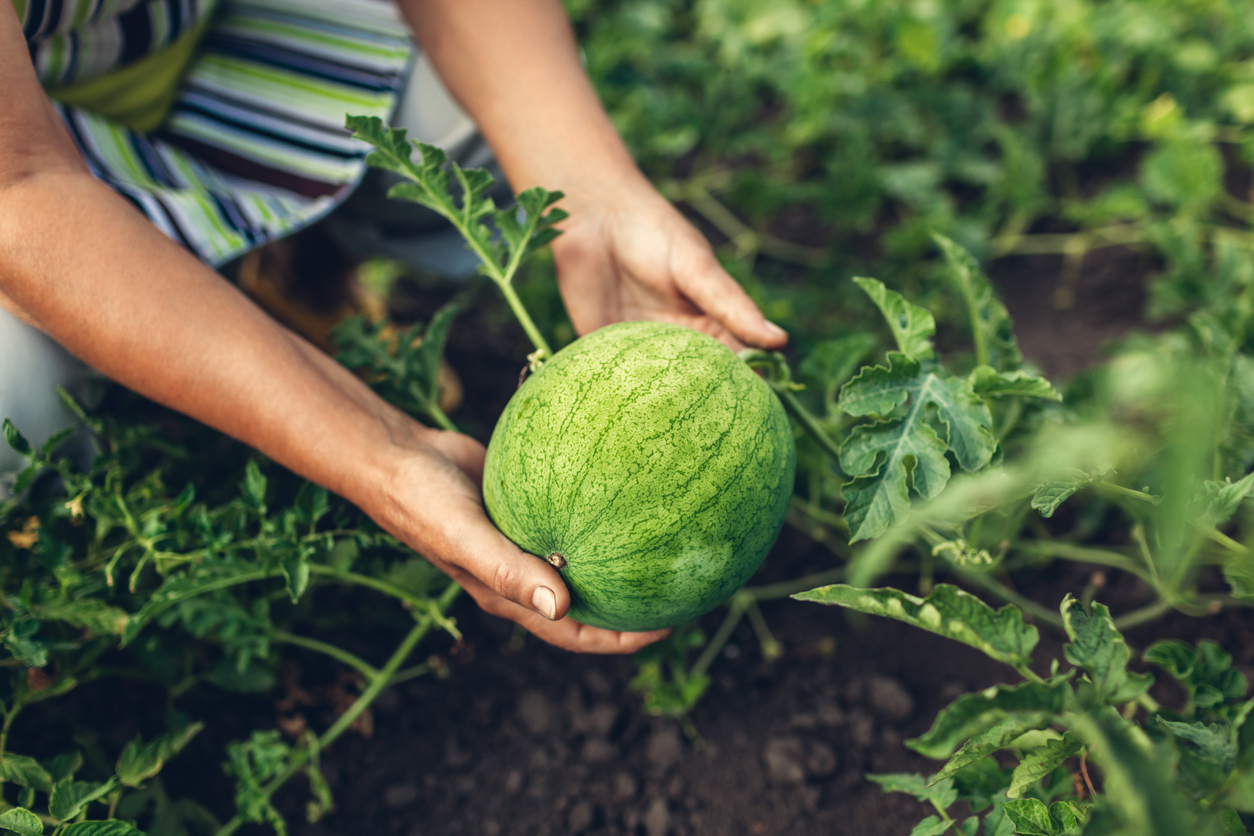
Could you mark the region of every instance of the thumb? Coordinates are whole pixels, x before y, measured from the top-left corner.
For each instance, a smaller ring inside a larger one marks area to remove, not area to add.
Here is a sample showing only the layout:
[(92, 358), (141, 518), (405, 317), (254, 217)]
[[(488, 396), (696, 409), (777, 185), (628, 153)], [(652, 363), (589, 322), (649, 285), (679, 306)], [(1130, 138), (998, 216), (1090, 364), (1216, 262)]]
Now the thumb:
[(569, 594), (558, 572), (542, 558), (524, 552), (494, 527), (480, 506), (472, 505), (460, 509), (460, 513), (440, 514), (447, 522), (443, 527), (443, 541), (433, 557), (457, 581), (462, 574), (471, 576), (502, 597), (553, 621), (564, 617), (570, 605)]

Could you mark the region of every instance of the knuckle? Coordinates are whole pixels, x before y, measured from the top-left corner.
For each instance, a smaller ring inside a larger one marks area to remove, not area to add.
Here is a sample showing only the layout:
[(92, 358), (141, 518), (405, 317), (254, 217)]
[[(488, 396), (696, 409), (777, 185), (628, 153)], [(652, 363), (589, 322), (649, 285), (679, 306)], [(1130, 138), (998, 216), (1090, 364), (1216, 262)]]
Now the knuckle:
[(514, 600), (519, 582), (519, 573), (516, 567), (508, 562), (499, 562), (493, 568), (490, 583), (491, 587), (504, 597)]

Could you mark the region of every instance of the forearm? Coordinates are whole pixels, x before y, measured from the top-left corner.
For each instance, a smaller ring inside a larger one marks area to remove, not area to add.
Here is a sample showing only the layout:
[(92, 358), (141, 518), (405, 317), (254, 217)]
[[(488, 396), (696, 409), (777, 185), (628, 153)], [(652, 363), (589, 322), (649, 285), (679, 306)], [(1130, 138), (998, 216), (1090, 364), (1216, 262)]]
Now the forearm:
[(417, 425), (378, 399), (361, 381), (266, 316), (234, 288), (164, 236), (113, 192), (84, 174), (54, 173), (25, 179), (0, 190), (0, 291), (27, 317), (80, 358), (118, 382), (238, 438), (299, 473), (361, 504), (372, 503), (399, 446), (416, 443)]
[(621, 185), (625, 181), (638, 182), (642, 176), (601, 106), (583, 68), (574, 37), (560, 0), (400, 0), (401, 8), (446, 85), (480, 127), (516, 191), (537, 185), (569, 192)]

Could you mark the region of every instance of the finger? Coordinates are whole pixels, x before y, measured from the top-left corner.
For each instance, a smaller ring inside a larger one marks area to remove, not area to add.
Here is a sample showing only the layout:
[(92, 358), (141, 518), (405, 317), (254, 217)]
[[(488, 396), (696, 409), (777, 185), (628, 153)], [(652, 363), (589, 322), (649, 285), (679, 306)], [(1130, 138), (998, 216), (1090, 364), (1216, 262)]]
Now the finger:
[(726, 327), (731, 334), (746, 344), (763, 348), (782, 348), (787, 342), (789, 335), (776, 325), (768, 321), (745, 291), (722, 267), (710, 251), (704, 250), (688, 267), (676, 271), (677, 283), (683, 293), (700, 309)]
[(490, 590), (481, 585), (465, 587), (484, 610), (494, 615), (513, 621), (547, 643), (572, 652), (599, 654), (631, 654), (669, 635), (670, 629), (642, 632), (613, 631), (594, 627), (566, 618), (554, 622), (538, 617), (531, 611), (492, 594)]
[(482, 507), (473, 501), (462, 501), (452, 497), (445, 506), (430, 507), (431, 517), (439, 527), (436, 541), (431, 553), (444, 570), (465, 587), (472, 578), (503, 598), (551, 622), (563, 618), (570, 605), (569, 593), (556, 570), (542, 559), (521, 550), (492, 525)]

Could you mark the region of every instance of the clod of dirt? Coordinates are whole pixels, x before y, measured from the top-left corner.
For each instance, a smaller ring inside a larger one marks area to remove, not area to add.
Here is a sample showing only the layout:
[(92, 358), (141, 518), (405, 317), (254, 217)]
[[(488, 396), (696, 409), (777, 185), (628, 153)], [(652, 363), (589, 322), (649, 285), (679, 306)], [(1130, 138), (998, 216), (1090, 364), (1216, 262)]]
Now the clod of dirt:
[(608, 702), (599, 702), (586, 712), (581, 712), (574, 720), (574, 730), (580, 733), (591, 734), (603, 737), (608, 736), (619, 716), (620, 712), (618, 707)]
[(412, 803), (418, 798), (419, 792), (418, 787), (412, 784), (400, 784), (386, 787), (384, 791), (384, 804), (391, 808), (397, 808), (404, 807)]
[(518, 704), (518, 715), (523, 724), (533, 736), (541, 736), (548, 730), (551, 720), (551, 710), (548, 700), (541, 692), (534, 690), (528, 690), (519, 697)]
[(869, 748), (875, 742), (875, 729), (874, 722), (870, 715), (861, 709), (855, 709), (849, 713), (848, 722), (850, 738), (854, 748), (862, 750)]
[(682, 745), (677, 728), (668, 725), (656, 729), (649, 738), (646, 748), (646, 754), (650, 763), (660, 771), (665, 771), (678, 762), (682, 754)]
[(766, 766), (768, 775), (771, 781), (778, 784), (792, 784), (804, 782), (806, 775), (802, 762), (803, 756), (803, 743), (798, 737), (773, 738), (766, 744), (763, 754), (763, 760)]
[(568, 829), (571, 834), (580, 834), (592, 826), (596, 814), (591, 804), (586, 801), (579, 801), (573, 805), (568, 816)]
[(665, 801), (659, 798), (653, 801), (644, 816), (644, 825), (647, 836), (666, 836), (670, 831), (670, 813)]
[(630, 773), (620, 772), (615, 775), (614, 780), (614, 797), (616, 801), (624, 801), (635, 797), (638, 790), (638, 784), (636, 779)]
[(618, 757), (619, 751), (614, 745), (600, 738), (592, 737), (585, 741), (580, 751), (580, 758), (584, 763), (595, 764), (608, 762)]
[(814, 777), (825, 777), (835, 773), (837, 765), (837, 760), (834, 750), (828, 745), (821, 743), (812, 743), (805, 765), (807, 773)]
[(505, 784), (505, 790), (510, 795), (514, 795), (522, 788), (523, 782), (523, 773), (519, 770), (515, 769), (509, 771), (506, 777)]
[(876, 675), (867, 679), (864, 688), (865, 699), (874, 713), (883, 719), (893, 722), (900, 722), (909, 718), (914, 711), (914, 700), (906, 689), (896, 680), (889, 677)]

